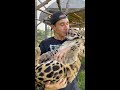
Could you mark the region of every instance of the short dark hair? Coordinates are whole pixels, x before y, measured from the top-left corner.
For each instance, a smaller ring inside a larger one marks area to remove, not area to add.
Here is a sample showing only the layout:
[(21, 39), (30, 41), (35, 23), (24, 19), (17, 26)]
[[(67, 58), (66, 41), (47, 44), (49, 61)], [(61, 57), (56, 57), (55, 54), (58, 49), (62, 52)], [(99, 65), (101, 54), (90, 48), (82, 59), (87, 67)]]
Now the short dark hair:
[(67, 18), (67, 15), (64, 13), (60, 11), (56, 11), (58, 12), (54, 12), (50, 19), (50, 21), (51, 25), (55, 25), (56, 22), (62, 19)]

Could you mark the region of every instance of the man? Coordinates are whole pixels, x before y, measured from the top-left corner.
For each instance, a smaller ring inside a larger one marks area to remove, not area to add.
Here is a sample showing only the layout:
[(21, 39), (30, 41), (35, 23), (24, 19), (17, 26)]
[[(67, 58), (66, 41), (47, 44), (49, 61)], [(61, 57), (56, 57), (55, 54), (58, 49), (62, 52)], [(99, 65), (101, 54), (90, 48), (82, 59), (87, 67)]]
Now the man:
[[(41, 50), (41, 54), (45, 53), (45, 52), (54, 50), (58, 48), (59, 48), (59, 47), (62, 43), (66, 41), (65, 35), (66, 36), (69, 29), (69, 21), (66, 15), (60, 11), (58, 11), (54, 13), (53, 14), (50, 19), (51, 25), (52, 30), (54, 30), (54, 36), (49, 38), (42, 41), (39, 46)], [(63, 77), (63, 79), (54, 84), (49, 83), (51, 82), (46, 83), (44, 90), (79, 90), (77, 86), (77, 82), (76, 79), (70, 84), (66, 86), (66, 78), (64, 79)], [(66, 48), (63, 50), (62, 50), (55, 54), (54, 58), (57, 60), (62, 62), (62, 58), (64, 58), (65, 54), (70, 48), (68, 48), (70, 47)]]

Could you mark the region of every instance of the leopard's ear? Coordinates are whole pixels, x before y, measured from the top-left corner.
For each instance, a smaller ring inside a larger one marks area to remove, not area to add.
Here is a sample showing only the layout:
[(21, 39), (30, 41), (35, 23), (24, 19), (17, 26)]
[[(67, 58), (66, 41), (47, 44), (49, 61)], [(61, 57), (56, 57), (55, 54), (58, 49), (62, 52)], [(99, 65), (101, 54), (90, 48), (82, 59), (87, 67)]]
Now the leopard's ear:
[(40, 47), (35, 47), (35, 64), (38, 64), (40, 60), (40, 56), (41, 52)]

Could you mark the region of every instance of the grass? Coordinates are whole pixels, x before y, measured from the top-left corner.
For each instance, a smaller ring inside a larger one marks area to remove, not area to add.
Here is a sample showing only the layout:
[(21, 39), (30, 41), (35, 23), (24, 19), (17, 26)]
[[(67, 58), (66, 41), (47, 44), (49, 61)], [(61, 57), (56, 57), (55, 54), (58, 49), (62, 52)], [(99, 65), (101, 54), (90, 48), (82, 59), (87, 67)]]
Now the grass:
[(80, 89), (81, 90), (85, 90), (85, 70), (81, 70), (78, 78), (78, 86)]
[(85, 59), (84, 57), (81, 61), (81, 65), (80, 72), (78, 78), (78, 86), (80, 89), (81, 90), (85, 90)]

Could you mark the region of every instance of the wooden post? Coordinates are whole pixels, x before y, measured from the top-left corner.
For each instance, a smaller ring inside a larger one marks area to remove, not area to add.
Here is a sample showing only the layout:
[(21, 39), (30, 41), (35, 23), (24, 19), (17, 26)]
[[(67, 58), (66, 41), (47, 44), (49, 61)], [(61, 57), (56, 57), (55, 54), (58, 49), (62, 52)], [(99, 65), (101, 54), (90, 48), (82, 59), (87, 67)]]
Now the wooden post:
[(37, 45), (37, 40), (36, 42), (37, 38), (36, 36), (37, 32), (37, 19), (36, 21), (37, 15), (37, 9), (36, 11), (37, 4), (37, 0), (35, 0), (35, 48)]
[(47, 39), (47, 24), (45, 22), (45, 39)]

